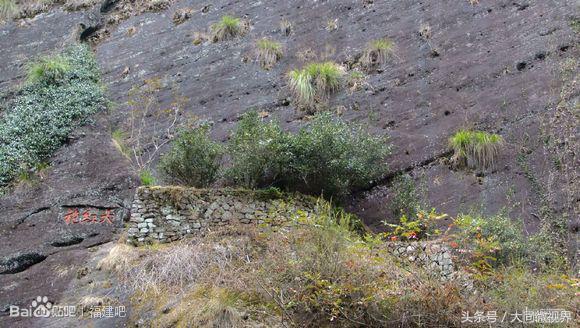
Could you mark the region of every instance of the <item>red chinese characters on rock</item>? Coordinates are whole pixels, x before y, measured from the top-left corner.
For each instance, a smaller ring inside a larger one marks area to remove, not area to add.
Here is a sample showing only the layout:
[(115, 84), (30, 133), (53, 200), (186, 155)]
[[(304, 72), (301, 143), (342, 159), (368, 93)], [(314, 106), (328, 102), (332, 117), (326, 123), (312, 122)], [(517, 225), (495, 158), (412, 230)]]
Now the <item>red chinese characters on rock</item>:
[(105, 209), (101, 211), (97, 209), (93, 209), (85, 208), (81, 210), (78, 208), (69, 208), (67, 212), (64, 216), (64, 220), (66, 224), (91, 224), (95, 223), (100, 224), (113, 224), (113, 214), (111, 209)]

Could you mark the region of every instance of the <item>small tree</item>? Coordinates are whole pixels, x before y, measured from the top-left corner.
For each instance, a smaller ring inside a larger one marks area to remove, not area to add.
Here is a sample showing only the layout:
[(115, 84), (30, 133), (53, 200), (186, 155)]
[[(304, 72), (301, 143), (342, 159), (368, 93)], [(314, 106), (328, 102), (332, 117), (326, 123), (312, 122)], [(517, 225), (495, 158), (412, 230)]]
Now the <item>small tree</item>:
[(173, 139), (180, 124), (185, 124), (180, 119), (183, 112), (183, 106), (186, 99), (180, 96), (177, 91), (174, 91), (173, 100), (167, 108), (162, 105), (159, 91), (162, 86), (160, 79), (154, 78), (145, 81), (145, 84), (141, 87), (134, 87), (129, 92), (129, 99), (127, 103), (129, 108), (129, 116), (127, 132), (120, 130), (119, 133), (127, 136), (126, 140), (116, 140), (122, 150), (128, 152), (124, 154), (133, 161), (132, 162), (138, 172), (149, 170), (153, 161), (156, 160), (162, 147), (168, 143)]

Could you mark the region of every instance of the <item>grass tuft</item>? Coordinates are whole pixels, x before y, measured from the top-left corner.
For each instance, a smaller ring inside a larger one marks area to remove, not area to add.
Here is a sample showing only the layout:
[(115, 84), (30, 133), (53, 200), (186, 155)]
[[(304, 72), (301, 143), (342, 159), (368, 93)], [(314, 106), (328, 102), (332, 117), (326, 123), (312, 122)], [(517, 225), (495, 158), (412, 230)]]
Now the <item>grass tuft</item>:
[(247, 23), (239, 18), (233, 17), (234, 16), (224, 15), (220, 21), (212, 25), (211, 28), (212, 38), (213, 42), (217, 42), (225, 40), (229, 40), (245, 34), (247, 30)]
[(292, 33), (293, 28), (292, 24), (289, 20), (285, 19), (282, 19), (280, 22), (280, 30), (283, 35), (288, 36)]
[(0, 0), (0, 21), (4, 21), (2, 20), (8, 21), (12, 19), (17, 12), (18, 11), (18, 7), (15, 1), (13, 0)]
[(394, 43), (389, 39), (383, 38), (385, 39), (379, 39), (369, 42), (359, 61), (361, 65), (368, 70), (372, 70), (385, 64), (388, 60), (394, 53)]
[(492, 134), (481, 131), (460, 130), (453, 135), (449, 140), (450, 146), (453, 148), (454, 154), (452, 159), (456, 167), (485, 168), (493, 166), (495, 160), (503, 144), (503, 138), (496, 134)]
[(31, 83), (40, 82), (53, 83), (57, 83), (63, 80), (65, 76), (71, 69), (68, 59), (61, 55), (56, 55), (42, 58), (33, 64), (28, 68), (27, 81)]
[(142, 169), (139, 173), (140, 180), (142, 185), (147, 186), (151, 186), (155, 184), (156, 182), (155, 178), (149, 170), (145, 169), (143, 171)]
[(290, 87), (299, 104), (304, 107), (311, 107), (318, 103), (326, 101), (329, 95), (335, 92), (340, 88), (344, 71), (338, 64), (331, 62), (324, 62), (322, 63), (313, 63), (308, 65), (304, 68), (299, 70), (292, 70), (288, 75)]
[(271, 69), (283, 56), (282, 45), (278, 42), (274, 41), (264, 38), (265, 39), (258, 40), (256, 44), (257, 52), (257, 61), (260, 63), (261, 67), (267, 70)]

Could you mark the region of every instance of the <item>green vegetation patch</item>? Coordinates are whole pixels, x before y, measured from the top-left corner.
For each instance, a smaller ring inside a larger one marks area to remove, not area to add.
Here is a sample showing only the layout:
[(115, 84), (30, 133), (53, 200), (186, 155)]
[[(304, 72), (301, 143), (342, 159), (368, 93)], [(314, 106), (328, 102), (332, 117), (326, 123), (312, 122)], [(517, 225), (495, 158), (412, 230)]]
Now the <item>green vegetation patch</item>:
[(257, 51), (257, 59), (262, 68), (267, 70), (272, 68), (283, 56), (282, 46), (279, 42), (273, 41), (265, 38), (257, 41), (256, 45)]
[(486, 168), (492, 166), (499, 153), (500, 150), (503, 145), (503, 138), (496, 134), (491, 134), (486, 132), (480, 131), (460, 130), (453, 135), (449, 140), (450, 145), (453, 149), (454, 153), (452, 160), (457, 167)]
[(0, 187), (5, 187), (22, 172), (32, 169), (35, 165), (44, 161), (63, 144), (69, 134), (90, 115), (105, 107), (105, 96), (99, 81), (100, 75), (94, 56), (88, 46), (76, 45), (66, 49), (62, 54), (41, 59), (29, 69), (28, 81), (9, 106), (0, 123)]
[(386, 63), (389, 58), (394, 54), (394, 43), (389, 39), (379, 39), (369, 42), (359, 61), (361, 65), (368, 70), (371, 70)]
[(220, 21), (212, 25), (211, 28), (212, 38), (213, 42), (217, 42), (225, 40), (229, 40), (245, 34), (248, 28), (247, 22), (243, 21), (242, 19), (227, 15), (224, 15)]
[(247, 187), (261, 187), (276, 186), (286, 190), (298, 191), (310, 194), (322, 194), (326, 197), (341, 197), (358, 188), (368, 186), (371, 181), (381, 176), (387, 170), (384, 160), (391, 150), (386, 138), (371, 136), (362, 127), (349, 124), (326, 113), (317, 114), (310, 123), (295, 134), (283, 132), (278, 124), (274, 122), (267, 123), (261, 122), (257, 114), (252, 112), (245, 115), (233, 136), (229, 147), (232, 163), (226, 174), (235, 184)]
[(16, 14), (18, 10), (18, 6), (14, 0), (0, 0), (0, 22), (4, 20), (9, 20)]
[(40, 59), (29, 67), (28, 72), (28, 82), (32, 83), (39, 82), (44, 82), (50, 84), (62, 82), (66, 75), (71, 69), (69, 59), (61, 55), (53, 55), (55, 56), (45, 57)]
[(162, 157), (159, 168), (166, 180), (183, 185), (198, 187), (207, 187), (216, 180), (219, 172), (220, 162), (223, 152), (221, 144), (213, 141), (208, 137), (208, 127), (202, 127), (197, 129), (182, 132), (173, 142), (173, 146), (169, 153)]
[[(222, 146), (208, 137), (206, 128), (200, 128), (182, 133), (174, 142), (172, 150), (162, 158), (159, 168), (167, 181), (195, 187), (207, 187), (222, 178), (224, 184), (248, 188), (263, 188), (276, 187), (286, 191), (296, 191), (304, 193), (339, 198), (354, 190), (367, 186), (386, 171), (385, 158), (390, 152), (390, 146), (385, 137), (376, 137), (367, 133), (363, 127), (347, 123), (327, 113), (316, 114), (309, 124), (296, 133), (290, 133), (283, 130), (277, 122), (263, 122), (257, 112), (249, 112), (242, 117), (236, 130), (222, 152)], [(227, 166), (221, 167), (222, 158), (226, 159)]]
[(325, 102), (329, 95), (340, 89), (342, 79), (344, 75), (344, 71), (341, 66), (333, 62), (324, 62), (322, 63), (312, 63), (301, 69), (290, 71), (288, 76), (290, 89), (296, 98), (299, 105), (307, 108), (312, 107), (317, 103)]

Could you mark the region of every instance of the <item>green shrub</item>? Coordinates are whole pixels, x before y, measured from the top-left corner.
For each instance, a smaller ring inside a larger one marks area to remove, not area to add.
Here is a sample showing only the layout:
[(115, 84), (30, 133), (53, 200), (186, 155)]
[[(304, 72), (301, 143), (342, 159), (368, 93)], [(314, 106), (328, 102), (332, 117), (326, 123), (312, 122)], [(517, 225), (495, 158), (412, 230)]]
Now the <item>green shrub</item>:
[(332, 62), (325, 62), (323, 63), (313, 63), (308, 65), (302, 69), (290, 71), (288, 76), (290, 89), (296, 98), (299, 105), (308, 108), (313, 106), (317, 103), (325, 102), (330, 94), (336, 91), (340, 88), (344, 71), (339, 65)]
[(0, 0), (0, 21), (5, 20), (9, 20), (16, 14), (18, 10), (18, 6), (14, 0)]
[(262, 122), (256, 112), (250, 112), (243, 115), (235, 132), (230, 140), (228, 147), (229, 156), (233, 165), (227, 169), (226, 176), (233, 184), (245, 187), (265, 187), (278, 184), (282, 178), (281, 174), (284, 174), (284, 169), (293, 156), (290, 152), (289, 136), (283, 132), (278, 124), (272, 122), (268, 123)]
[(247, 23), (239, 18), (233, 17), (234, 16), (224, 15), (220, 21), (212, 25), (211, 28), (212, 38), (213, 42), (218, 42), (224, 40), (229, 40), (245, 34), (247, 30)]
[(311, 123), (292, 138), (292, 150), (294, 157), (287, 167), (289, 171), (286, 175), (288, 187), (290, 189), (316, 194), (323, 194), (330, 197), (335, 196), (341, 197), (353, 190), (368, 186), (373, 180), (381, 176), (386, 170), (384, 159), (390, 152), (390, 148), (385, 137), (375, 137), (368, 134), (363, 127), (349, 124), (326, 113), (322, 113), (315, 116)]
[(159, 168), (165, 179), (171, 182), (196, 187), (207, 187), (216, 181), (218, 174), (220, 162), (223, 153), (222, 146), (218, 143), (212, 141), (208, 135), (208, 131), (207, 127), (201, 127), (193, 130), (182, 132), (173, 142), (173, 146), (169, 153), (162, 157), (160, 161)]
[(70, 66), (58, 84), (43, 79), (26, 84), (12, 102), (8, 105), (8, 109), (0, 121), (0, 187), (5, 187), (19, 172), (33, 168), (36, 164), (44, 161), (61, 146), (71, 131), (82, 124), (91, 114), (105, 108), (105, 99), (103, 91), (99, 83), (99, 70), (89, 46), (78, 45), (66, 49), (62, 54)]
[(420, 201), (415, 182), (411, 176), (407, 174), (401, 174), (394, 178), (391, 188), (390, 188), (392, 196), (388, 206), (389, 211), (396, 217), (400, 216), (415, 217), (421, 206)]
[(449, 140), (450, 145), (453, 149), (454, 153), (452, 160), (457, 167), (486, 168), (493, 166), (495, 160), (498, 155), (500, 150), (503, 145), (503, 138), (496, 134), (491, 134), (481, 131), (460, 130), (453, 135)]
[(442, 233), (437, 227), (437, 221), (446, 218), (448, 214), (437, 214), (434, 208), (429, 212), (417, 209), (414, 216), (407, 216), (406, 214), (402, 214), (398, 224), (391, 224), (385, 221), (382, 222), (393, 230), (389, 232), (384, 233), (384, 237), (389, 237), (390, 240), (395, 241), (401, 238), (404, 240), (418, 240), (436, 236)]
[(472, 251), (472, 261), (479, 270), (487, 271), (493, 267), (500, 265), (507, 265), (511, 264), (515, 261), (519, 261), (533, 255), (527, 252), (528, 247), (521, 222), (512, 220), (508, 217), (502, 215), (498, 215), (490, 217), (485, 217), (470, 215), (459, 215), (454, 221), (455, 226), (459, 229), (458, 235), (460, 244)]
[(359, 63), (365, 68), (369, 70), (373, 69), (386, 63), (389, 58), (393, 55), (394, 51), (394, 43), (389, 39), (378, 39), (370, 42), (367, 46), (360, 59), (359, 58)]
[(233, 165), (228, 170), (228, 175), (235, 184), (251, 187), (262, 187), (275, 186), (288, 190), (299, 191), (312, 194), (323, 194), (329, 197), (340, 197), (355, 189), (366, 186), (384, 172), (386, 168), (382, 162), (391, 149), (384, 138), (370, 136), (362, 127), (350, 125), (326, 113), (316, 115), (311, 123), (296, 134), (284, 133), (277, 123), (262, 123), (256, 113), (248, 113), (242, 119), (233, 137), (229, 149)]
[(52, 83), (57, 83), (61, 81), (70, 70), (71, 66), (68, 62), (67, 58), (61, 55), (56, 55), (42, 58), (30, 66), (28, 70), (27, 80), (31, 83), (39, 82)]
[(152, 186), (152, 185), (156, 184), (156, 182), (155, 178), (152, 174), (150, 170), (144, 169), (139, 172), (139, 176), (141, 184), (145, 186)]
[(272, 68), (282, 57), (283, 53), (281, 44), (277, 42), (265, 38), (260, 40), (256, 42), (257, 54), (257, 59), (261, 66), (263, 68), (267, 70)]

